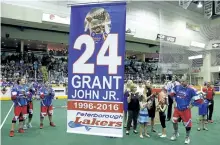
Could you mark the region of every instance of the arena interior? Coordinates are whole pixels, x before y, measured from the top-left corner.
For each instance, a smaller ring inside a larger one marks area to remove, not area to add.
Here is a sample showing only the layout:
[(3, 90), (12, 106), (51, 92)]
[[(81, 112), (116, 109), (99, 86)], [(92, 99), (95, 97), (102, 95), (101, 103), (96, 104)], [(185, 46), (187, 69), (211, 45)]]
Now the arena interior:
[[(53, 1), (42, 1), (38, 0), (30, 1), (16, 1), (2, 0), (1, 5), (1, 90), (0, 94), (1, 104), (1, 145), (12, 145), (16, 144), (23, 145), (75, 145), (90, 145), (94, 144), (99, 145), (126, 145), (142, 145), (146, 144), (153, 145), (169, 145), (184, 144), (185, 134), (185, 127), (179, 122), (179, 132), (180, 136), (176, 142), (170, 141), (173, 131), (172, 117), (166, 121), (166, 131), (167, 137), (163, 138), (157, 135), (161, 130), (161, 125), (158, 112), (156, 112), (155, 123), (154, 129), (158, 132), (151, 132), (150, 124), (147, 128), (150, 138), (141, 139), (139, 134), (131, 132), (128, 136), (124, 127), (124, 138), (118, 138), (106, 136), (95, 136), (76, 134), (66, 132), (67, 116), (68, 74), (68, 59), (70, 12), (71, 5), (85, 2), (85, 0)], [(208, 12), (205, 1), (199, 1), (191, 0), (188, 6), (179, 4), (188, 1), (183, 0), (177, 1), (144, 1), (128, 0), (126, 8), (126, 48), (124, 64), (124, 76), (125, 84), (132, 81), (135, 86), (143, 85), (147, 82), (151, 84), (152, 92), (159, 92), (167, 83), (175, 78), (177, 81), (185, 78), (189, 85), (202, 92), (208, 82), (215, 91), (213, 115), (212, 120), (207, 120), (207, 124), (208, 131), (198, 131), (199, 118), (197, 106), (192, 108), (192, 121), (193, 125), (190, 133), (191, 145), (219, 145), (220, 139), (219, 130), (220, 132), (220, 20), (220, 5), (219, 1), (211, 1), (212, 11)], [(50, 84), (55, 93), (55, 97), (53, 101), (53, 121), (57, 127), (50, 127), (47, 117), (44, 122), (44, 128), (40, 130), (40, 98), (36, 92), (33, 102), (33, 109), (32, 128), (28, 128), (24, 133), (17, 133), (18, 123), (16, 124), (15, 137), (9, 137), (14, 112), (13, 103), (11, 99), (12, 89), (20, 78), (25, 78), (26, 82), (31, 84), (36, 83), (38, 87), (44, 86), (46, 82)], [(101, 3), (101, 1), (93, 0), (93, 2)]]

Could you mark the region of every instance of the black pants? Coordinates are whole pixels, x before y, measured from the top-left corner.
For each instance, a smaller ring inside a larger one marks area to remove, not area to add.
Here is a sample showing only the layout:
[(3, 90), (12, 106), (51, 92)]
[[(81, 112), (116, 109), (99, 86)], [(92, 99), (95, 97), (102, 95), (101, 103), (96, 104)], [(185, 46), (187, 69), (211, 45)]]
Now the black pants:
[(129, 131), (131, 126), (132, 120), (133, 122), (133, 129), (136, 130), (137, 126), (137, 120), (139, 112), (140, 111), (134, 111), (128, 110), (128, 115), (127, 126), (127, 130)]
[(162, 128), (166, 128), (166, 120), (165, 122), (166, 116), (164, 112), (159, 112), (160, 121)]
[(208, 106), (208, 109), (207, 120), (212, 120), (212, 118), (214, 107), (214, 100), (207, 100), (210, 101), (211, 104)]
[(168, 97), (168, 102), (169, 104), (168, 105), (167, 118), (169, 121), (171, 119), (172, 111), (173, 100), (171, 96), (169, 94)]

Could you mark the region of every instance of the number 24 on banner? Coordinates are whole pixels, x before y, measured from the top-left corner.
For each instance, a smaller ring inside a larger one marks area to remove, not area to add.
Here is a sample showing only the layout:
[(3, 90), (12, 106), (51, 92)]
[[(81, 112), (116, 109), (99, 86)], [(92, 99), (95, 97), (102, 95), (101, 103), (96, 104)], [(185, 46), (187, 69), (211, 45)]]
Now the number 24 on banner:
[[(122, 60), (121, 56), (118, 56), (118, 34), (108, 34), (108, 35), (105, 41), (99, 51), (97, 55), (97, 60), (96, 64), (99, 65), (104, 65), (108, 66), (108, 73), (111, 74), (117, 74), (118, 66), (120, 66), (122, 62)], [(92, 57), (93, 54), (95, 49), (95, 43), (93, 39), (90, 35), (80, 35), (76, 40), (74, 44), (74, 49), (81, 50), (81, 47), (84, 43), (86, 46), (86, 48), (84, 52), (73, 65), (73, 73), (93, 74), (94, 74), (95, 68), (95, 64), (91, 63), (86, 63), (90, 57)], [(107, 56), (105, 56), (105, 54), (109, 49), (109, 55)]]

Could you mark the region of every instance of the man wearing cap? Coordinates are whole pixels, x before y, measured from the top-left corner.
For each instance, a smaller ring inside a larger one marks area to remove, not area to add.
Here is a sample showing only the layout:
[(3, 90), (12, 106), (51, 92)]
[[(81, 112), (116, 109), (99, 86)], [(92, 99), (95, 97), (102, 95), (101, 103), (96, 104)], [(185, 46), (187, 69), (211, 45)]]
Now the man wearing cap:
[(197, 96), (196, 90), (188, 86), (186, 79), (187, 78), (183, 78), (181, 79), (181, 83), (180, 85), (176, 85), (172, 90), (170, 94), (174, 99), (176, 104), (174, 109), (173, 118), (173, 123), (174, 133), (172, 137), (171, 136), (171, 140), (176, 140), (179, 135), (178, 132), (178, 122), (179, 118), (181, 118), (184, 124), (186, 131), (185, 145), (190, 143), (190, 137), (189, 139), (190, 131), (192, 126), (191, 111), (191, 106), (192, 100), (195, 100), (194, 97)]

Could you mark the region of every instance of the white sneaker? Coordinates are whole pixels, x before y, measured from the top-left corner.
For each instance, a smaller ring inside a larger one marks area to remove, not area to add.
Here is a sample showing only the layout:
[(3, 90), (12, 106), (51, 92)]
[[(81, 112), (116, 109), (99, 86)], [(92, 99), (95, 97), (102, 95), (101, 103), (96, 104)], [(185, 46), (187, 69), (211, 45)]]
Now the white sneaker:
[(161, 136), (162, 134), (163, 133), (158, 133), (158, 136)]
[(175, 141), (177, 139), (178, 135), (179, 134), (175, 134), (175, 132), (171, 138), (172, 141)]
[(179, 135), (181, 134), (177, 133), (177, 137), (181, 136)]
[(208, 131), (208, 128), (205, 127), (202, 129)]
[(190, 138), (188, 137), (186, 137), (185, 142), (185, 144), (189, 144), (190, 142)]
[(143, 135), (140, 135), (140, 138), (144, 138)]
[(32, 124), (30, 122), (27, 126), (28, 128), (32, 128)]
[(28, 129), (26, 124), (25, 126), (24, 124), (23, 128), (24, 130)]
[(150, 135), (146, 133), (145, 132), (145, 136), (149, 138), (150, 138)]
[(159, 137), (161, 138), (166, 138), (168, 136), (164, 134)]

